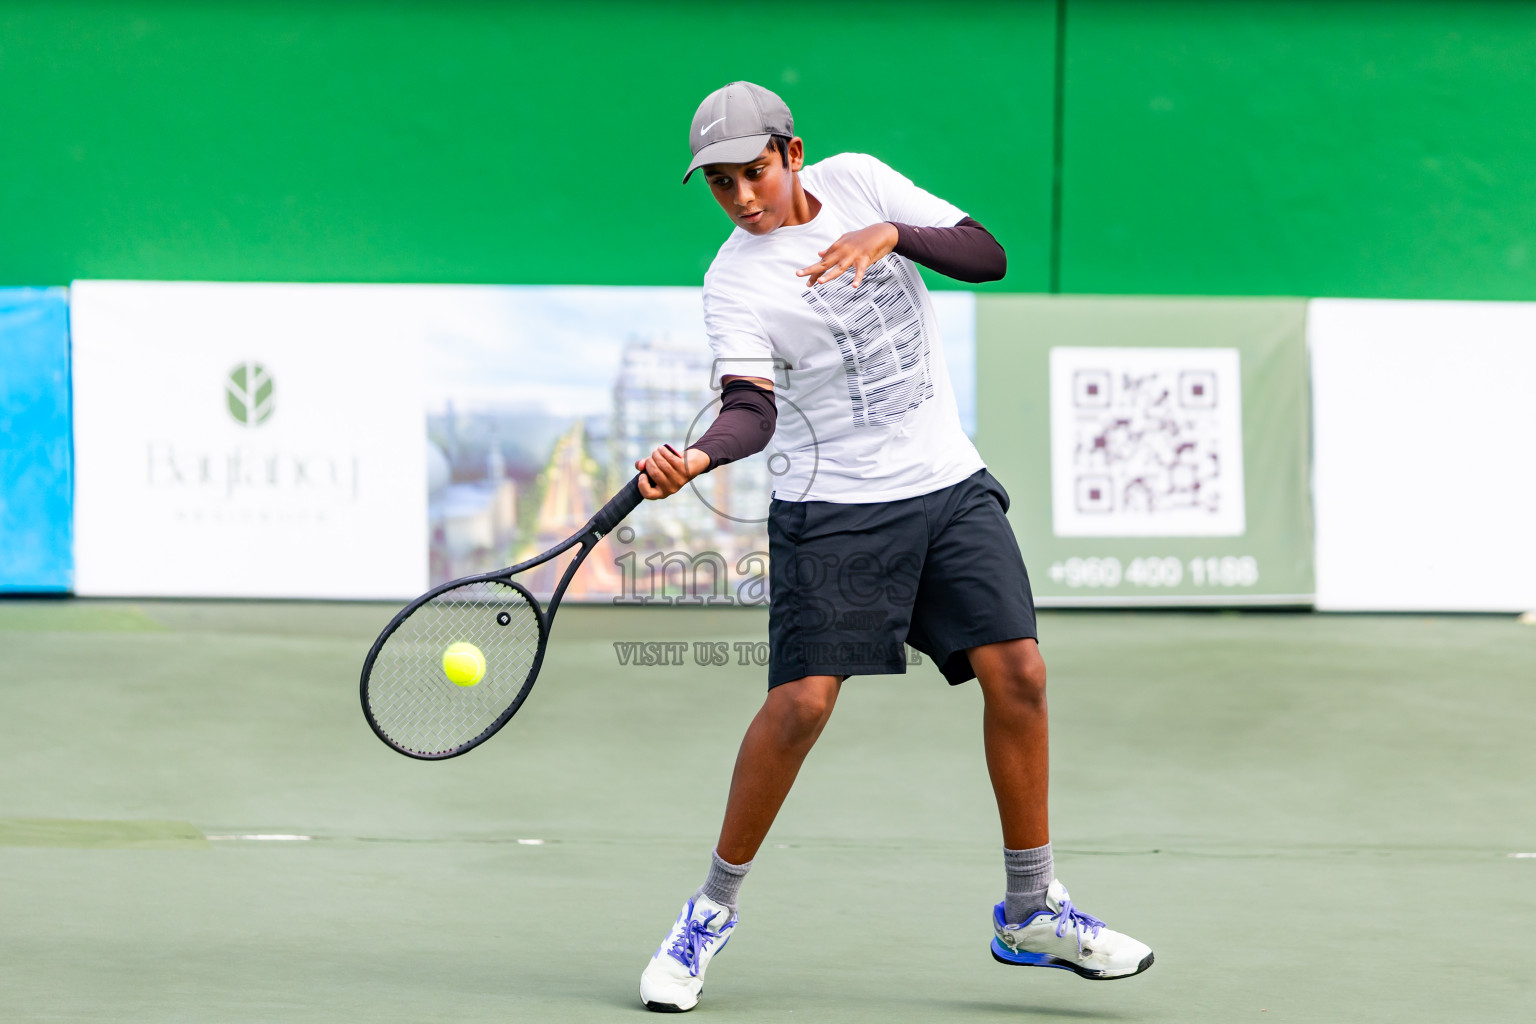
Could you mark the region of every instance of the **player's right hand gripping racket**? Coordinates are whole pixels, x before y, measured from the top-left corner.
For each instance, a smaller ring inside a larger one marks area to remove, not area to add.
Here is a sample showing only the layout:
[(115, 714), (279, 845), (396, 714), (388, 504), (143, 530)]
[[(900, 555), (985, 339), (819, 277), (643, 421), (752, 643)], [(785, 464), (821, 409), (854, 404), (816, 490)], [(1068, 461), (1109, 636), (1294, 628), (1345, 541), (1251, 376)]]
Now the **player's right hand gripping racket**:
[[(398, 752), (414, 758), (440, 761), (466, 752), (493, 736), (519, 709), (528, 696), (540, 669), (553, 617), (571, 579), (592, 548), (642, 502), (637, 475), (578, 532), (540, 555), (508, 568), (458, 579), (433, 588), (400, 611), (377, 638), (366, 658), (361, 677), (361, 702), (368, 722), (382, 741)], [(514, 576), (545, 563), (579, 544), (580, 548), (561, 577), (546, 610)], [(456, 682), (449, 678), (448, 649), (472, 643), (484, 660), (476, 666), (474, 652), (465, 653), (470, 669)]]

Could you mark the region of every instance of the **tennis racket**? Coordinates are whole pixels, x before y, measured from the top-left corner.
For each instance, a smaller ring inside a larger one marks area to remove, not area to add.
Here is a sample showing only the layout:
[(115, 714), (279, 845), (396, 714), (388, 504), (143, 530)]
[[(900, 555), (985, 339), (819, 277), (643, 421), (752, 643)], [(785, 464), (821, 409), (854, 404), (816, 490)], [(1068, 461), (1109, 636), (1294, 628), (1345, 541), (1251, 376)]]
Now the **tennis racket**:
[[(405, 755), (423, 760), (440, 760), (460, 755), (483, 743), (504, 726), (526, 701), (540, 670), (554, 616), (570, 580), (595, 545), (643, 501), (637, 476), (592, 517), (580, 531), (536, 557), (502, 570), (456, 579), (431, 589), (401, 610), (376, 639), (363, 665), (360, 689), (362, 707), (370, 727), (386, 745)], [(545, 609), (515, 576), (552, 560), (574, 547), (580, 548), (562, 575)], [(471, 683), (450, 679), (445, 654), (451, 646), (473, 644), (482, 658), (480, 677)]]

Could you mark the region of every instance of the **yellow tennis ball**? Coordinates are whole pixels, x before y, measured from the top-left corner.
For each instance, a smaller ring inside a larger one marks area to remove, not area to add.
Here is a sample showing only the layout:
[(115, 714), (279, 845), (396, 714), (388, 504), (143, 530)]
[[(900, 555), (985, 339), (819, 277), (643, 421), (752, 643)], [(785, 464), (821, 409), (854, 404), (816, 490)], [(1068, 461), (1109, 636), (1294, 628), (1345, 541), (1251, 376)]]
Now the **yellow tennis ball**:
[(484, 655), (476, 645), (466, 642), (457, 642), (452, 644), (445, 650), (442, 661), (444, 673), (450, 681), (460, 686), (474, 686), (483, 679), (487, 667)]

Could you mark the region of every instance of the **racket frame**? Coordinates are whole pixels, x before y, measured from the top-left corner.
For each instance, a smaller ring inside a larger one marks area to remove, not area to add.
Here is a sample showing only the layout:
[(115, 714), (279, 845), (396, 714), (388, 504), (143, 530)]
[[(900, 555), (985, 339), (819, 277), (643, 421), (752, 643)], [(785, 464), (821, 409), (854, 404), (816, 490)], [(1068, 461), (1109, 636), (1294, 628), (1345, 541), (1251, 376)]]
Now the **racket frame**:
[[(539, 555), (510, 567), (460, 578), (438, 585), (410, 602), (396, 614), (374, 642), (363, 664), (359, 691), (363, 712), (373, 732), (391, 749), (418, 760), (441, 761), (460, 755), (482, 744), (502, 728), (521, 707), (529, 695), (541, 668), (553, 619), (566, 590), (579, 566), (604, 535), (615, 527), (641, 500), (636, 479), (631, 482), (575, 534)], [(418, 609), (438, 596), (456, 588), (479, 582), (500, 584), (519, 591), (534, 609), (539, 631), (537, 650), (525, 682), (512, 702), (485, 730), (465, 743), (443, 753), (425, 753), (404, 748), (389, 737), (379, 725), (369, 704), (369, 680), (376, 658), (389, 638)], [(517, 574), (545, 563), (579, 545), (580, 549), (564, 571), (546, 610), (527, 588), (513, 578)]]

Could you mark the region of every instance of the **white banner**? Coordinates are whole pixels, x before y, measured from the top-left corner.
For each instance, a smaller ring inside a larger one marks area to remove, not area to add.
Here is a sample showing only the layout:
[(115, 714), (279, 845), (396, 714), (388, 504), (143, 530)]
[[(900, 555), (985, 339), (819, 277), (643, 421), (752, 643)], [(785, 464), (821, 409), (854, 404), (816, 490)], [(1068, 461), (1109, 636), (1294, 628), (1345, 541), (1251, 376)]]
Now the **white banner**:
[(1310, 305), (1308, 328), (1313, 390), (1317, 605), (1321, 610), (1379, 610), (1516, 611), (1536, 608), (1536, 500), (1536, 403), (1530, 395), (1536, 376), (1536, 304), (1402, 301), (1318, 300)]
[(114, 282), (76, 282), (71, 292), (74, 388), (76, 591), (82, 595), (313, 598), (406, 598), (423, 590), (427, 582), (425, 432), (421, 387), (423, 321), (404, 289), (368, 286)]
[[(696, 440), (717, 407), (697, 288), (249, 284), (80, 282), (74, 286), (77, 592), (88, 595), (322, 598), (407, 598), (437, 582), (512, 565), (574, 532), (633, 472), (633, 462), (661, 444)], [(709, 583), (711, 600), (764, 600), (766, 457), (712, 473), (667, 502), (644, 504), (572, 581), (570, 600), (694, 604), (698, 565), (728, 567)], [(940, 292), (935, 295), (962, 420), (974, 426), (974, 295)], [(524, 580), (537, 594), (551, 590), (563, 564)]]

